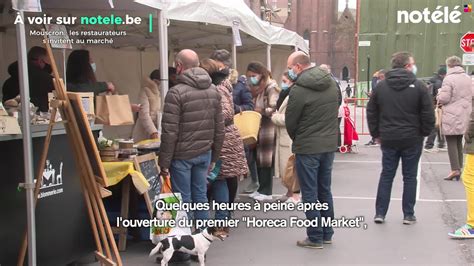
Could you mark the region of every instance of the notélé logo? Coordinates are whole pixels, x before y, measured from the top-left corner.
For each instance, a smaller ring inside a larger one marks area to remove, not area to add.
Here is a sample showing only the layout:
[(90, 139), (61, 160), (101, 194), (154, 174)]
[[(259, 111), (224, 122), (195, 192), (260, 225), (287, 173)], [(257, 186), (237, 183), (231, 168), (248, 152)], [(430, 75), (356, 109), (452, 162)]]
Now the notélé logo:
[[(453, 8), (446, 6), (437, 6), (435, 10), (432, 11), (425, 7), (422, 11), (418, 10), (411, 11), (403, 10), (397, 10), (397, 23), (412, 23), (416, 24), (424, 22), (428, 24), (432, 23), (437, 24), (446, 23), (444, 24), (450, 23), (459, 24), (461, 21), (461, 13), (459, 4)], [(472, 8), (472, 4), (464, 5), (464, 12), (471, 12)]]

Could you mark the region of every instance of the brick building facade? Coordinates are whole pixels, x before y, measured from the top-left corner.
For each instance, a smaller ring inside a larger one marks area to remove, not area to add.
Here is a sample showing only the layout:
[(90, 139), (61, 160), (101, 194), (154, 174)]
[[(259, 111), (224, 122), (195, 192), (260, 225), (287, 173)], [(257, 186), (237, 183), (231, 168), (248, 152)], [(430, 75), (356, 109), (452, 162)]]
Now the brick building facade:
[(268, 20), (269, 16), (265, 16), (264, 10), (272, 9), (276, 11), (272, 17), (272, 24), (280, 25), (299, 34), (309, 42), (311, 60), (318, 64), (330, 64), (335, 77), (342, 78), (346, 76), (350, 78), (355, 78), (355, 44), (356, 24), (354, 10), (349, 9), (346, 1), (346, 9), (342, 13), (338, 12), (338, 0), (244, 0), (254, 13), (260, 17)]

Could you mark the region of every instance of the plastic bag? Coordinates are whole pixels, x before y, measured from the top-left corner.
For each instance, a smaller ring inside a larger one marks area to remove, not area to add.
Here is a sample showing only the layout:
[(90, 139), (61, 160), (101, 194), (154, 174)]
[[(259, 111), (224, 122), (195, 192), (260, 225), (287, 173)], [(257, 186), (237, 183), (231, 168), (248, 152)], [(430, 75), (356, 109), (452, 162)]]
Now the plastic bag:
[(174, 210), (169, 211), (165, 210), (157, 210), (156, 205), (157, 201), (163, 201), (167, 204), (178, 203), (182, 201), (180, 193), (162, 193), (159, 195), (155, 196), (155, 199), (153, 203), (153, 218), (160, 220), (171, 220), (171, 219), (176, 221), (176, 227), (158, 227), (150, 226), (150, 239), (154, 245), (162, 240), (170, 236), (191, 235), (191, 228), (187, 227), (182, 227), (178, 226), (178, 221), (185, 219), (188, 219), (186, 211)]
[(210, 182), (214, 182), (217, 178), (219, 174), (222, 163), (222, 161), (220, 160), (218, 160), (215, 165), (215, 166), (212, 170), (207, 177), (208, 181)]

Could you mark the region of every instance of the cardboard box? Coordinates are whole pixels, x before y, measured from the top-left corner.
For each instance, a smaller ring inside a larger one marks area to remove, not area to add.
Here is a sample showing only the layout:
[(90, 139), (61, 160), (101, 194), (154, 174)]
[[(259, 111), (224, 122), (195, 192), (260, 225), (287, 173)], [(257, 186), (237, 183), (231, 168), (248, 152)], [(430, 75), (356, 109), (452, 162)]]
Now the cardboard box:
[(18, 125), (18, 121), (15, 117), (5, 116), (0, 116), (0, 135), (12, 135), (21, 134), (21, 130), (19, 124)]
[[(91, 93), (87, 92), (88, 93), (74, 93), (81, 97), (82, 106), (87, 115), (88, 119), (90, 120), (95, 118), (94, 93), (90, 92)], [(54, 93), (50, 93), (49, 92), (48, 97), (51, 109), (51, 101), (56, 99), (56, 97)], [(60, 118), (58, 119), (57, 117), (57, 121), (61, 120)]]
[(8, 114), (4, 107), (2, 103), (0, 101), (0, 116), (8, 116)]
[(52, 108), (51, 106), (51, 102), (56, 99), (55, 91), (51, 92), (49, 92), (48, 95), (48, 102), (50, 110)]
[(89, 120), (94, 120), (95, 118), (95, 112), (94, 97), (94, 93), (90, 92), (91, 93), (87, 92), (88, 93), (73, 93), (79, 95), (81, 98), (82, 106)]
[(83, 108), (89, 118), (91, 116), (93, 117), (95, 116), (94, 97), (94, 93), (76, 93), (80, 95), (82, 103)]

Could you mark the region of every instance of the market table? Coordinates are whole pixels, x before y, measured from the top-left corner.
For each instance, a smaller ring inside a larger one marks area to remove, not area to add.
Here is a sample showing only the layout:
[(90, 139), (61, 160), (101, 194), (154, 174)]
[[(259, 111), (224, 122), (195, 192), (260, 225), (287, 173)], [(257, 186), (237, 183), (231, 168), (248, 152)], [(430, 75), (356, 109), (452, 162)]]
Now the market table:
[(143, 175), (138, 171), (136, 171), (134, 165), (133, 161), (121, 161), (119, 162), (102, 162), (102, 164), (106, 173), (107, 178), (109, 186), (115, 185), (130, 175), (132, 179), (134, 185), (141, 195), (146, 192), (150, 185)]
[[(63, 124), (58, 122), (54, 128), (43, 178), (43, 185), (40, 190), (39, 198), (36, 210), (36, 232), (38, 265), (66, 265), (94, 252), (96, 248), (93, 239), (86, 207), (84, 203), (79, 176), (71, 148)], [(22, 140), (22, 135), (5, 135), (0, 137), (0, 165), (2, 181), (0, 188), (0, 211), (2, 219), (0, 221), (0, 265), (15, 265), (26, 225), (26, 195), (24, 190), (18, 191), (18, 184), (24, 182), (24, 174)], [(31, 125), (32, 132), (34, 169), (38, 169), (38, 163), (43, 147), (48, 125)], [(91, 128), (96, 138), (102, 127), (94, 124)]]
[[(120, 217), (127, 220), (129, 217), (130, 193), (130, 179), (140, 195), (146, 193), (150, 186), (147, 180), (140, 172), (136, 170), (132, 161), (121, 161), (119, 162), (102, 162), (108, 181), (109, 187), (121, 183), (121, 198)], [(111, 221), (112, 231), (119, 236), (118, 247), (120, 251), (125, 251), (128, 231), (127, 228), (117, 227), (115, 221)], [(145, 200), (146, 204), (151, 204), (149, 201)], [(143, 196), (148, 198), (148, 193)]]

